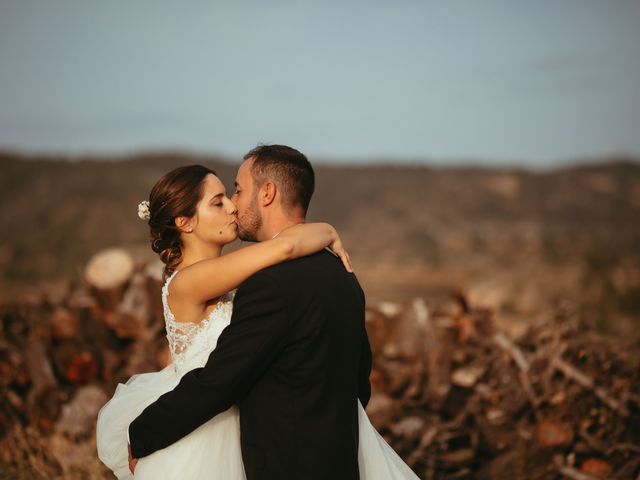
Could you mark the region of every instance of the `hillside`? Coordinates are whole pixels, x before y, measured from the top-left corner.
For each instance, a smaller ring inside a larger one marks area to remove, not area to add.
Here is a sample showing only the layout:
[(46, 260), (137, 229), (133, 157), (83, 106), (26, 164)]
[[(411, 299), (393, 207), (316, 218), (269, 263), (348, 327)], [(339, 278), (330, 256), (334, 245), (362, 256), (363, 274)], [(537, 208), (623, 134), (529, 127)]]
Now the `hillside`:
[[(317, 187), (308, 219), (328, 221), (341, 231), (370, 302), (408, 300), (421, 295), (429, 305), (444, 305), (454, 290), (462, 289), (475, 304), (494, 307), (500, 320), (515, 325), (539, 318), (560, 307), (580, 311), (585, 319), (607, 332), (638, 335), (640, 322), (640, 165), (637, 160), (615, 159), (605, 162), (540, 172), (517, 169), (439, 168), (424, 166), (316, 167)], [(152, 259), (144, 225), (137, 217), (135, 208), (162, 174), (178, 164), (204, 163), (216, 169), (231, 192), (237, 166), (217, 158), (174, 153), (132, 155), (126, 158), (75, 159), (0, 154), (0, 219), (4, 226), (0, 251), (0, 300), (79, 279), (79, 269), (97, 249), (117, 245), (130, 249), (141, 261)]]

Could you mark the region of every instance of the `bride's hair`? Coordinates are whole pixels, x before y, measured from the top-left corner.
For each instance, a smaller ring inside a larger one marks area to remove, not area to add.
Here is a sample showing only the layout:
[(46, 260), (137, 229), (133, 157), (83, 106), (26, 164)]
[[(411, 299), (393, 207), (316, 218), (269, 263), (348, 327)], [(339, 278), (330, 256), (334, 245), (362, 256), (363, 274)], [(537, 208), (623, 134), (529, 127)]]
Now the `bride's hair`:
[(179, 230), (174, 220), (179, 216), (190, 217), (195, 216), (197, 204), (201, 200), (203, 181), (207, 174), (212, 174), (216, 175), (215, 171), (201, 165), (188, 165), (172, 170), (159, 179), (153, 187), (149, 197), (149, 221), (151, 246), (165, 265), (164, 276), (171, 275), (182, 258), (182, 243)]

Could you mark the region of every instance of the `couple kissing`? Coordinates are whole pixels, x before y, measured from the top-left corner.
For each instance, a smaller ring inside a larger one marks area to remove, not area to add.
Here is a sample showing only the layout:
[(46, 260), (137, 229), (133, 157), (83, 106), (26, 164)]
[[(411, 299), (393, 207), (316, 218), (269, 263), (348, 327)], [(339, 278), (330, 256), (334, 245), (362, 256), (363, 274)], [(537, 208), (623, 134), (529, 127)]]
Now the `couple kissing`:
[[(371, 352), (365, 328), (365, 296), (352, 269), (349, 257), (335, 228), (325, 223), (304, 223), (315, 185), (314, 170), (303, 153), (284, 145), (260, 145), (246, 154), (236, 176), (235, 190), (230, 198), (215, 172), (198, 164), (176, 168), (159, 179), (138, 212), (148, 223), (152, 248), (165, 264), (165, 282), (161, 292), (172, 363), (159, 372), (138, 374), (117, 388), (113, 397), (100, 411), (97, 427), (98, 456), (119, 479), (328, 480), (418, 479), (371, 425), (364, 410), (370, 397)], [(238, 238), (255, 243), (224, 255), (223, 247)]]

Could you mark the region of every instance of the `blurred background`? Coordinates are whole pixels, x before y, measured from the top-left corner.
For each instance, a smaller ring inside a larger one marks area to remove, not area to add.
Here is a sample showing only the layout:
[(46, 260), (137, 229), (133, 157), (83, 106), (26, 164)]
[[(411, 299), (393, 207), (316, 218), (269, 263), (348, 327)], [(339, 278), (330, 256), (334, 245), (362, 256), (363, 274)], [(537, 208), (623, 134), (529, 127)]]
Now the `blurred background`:
[[(633, 353), (640, 342), (640, 90), (640, 4), (634, 1), (452, 2), (255, 2), (113, 2), (5, 0), (0, 6), (0, 270), (2, 403), (0, 413), (2, 478), (109, 478), (94, 458), (93, 432), (69, 423), (72, 416), (90, 426), (98, 409), (129, 374), (157, 369), (164, 364), (162, 320), (155, 309), (158, 281), (144, 223), (137, 218), (136, 207), (161, 175), (179, 164), (202, 163), (215, 167), (230, 191), (243, 154), (259, 143), (283, 143), (304, 151), (316, 168), (317, 186), (308, 219), (331, 222), (342, 234), (368, 299), (368, 325), (378, 360), (373, 379), (378, 401), (369, 408), (373, 422), (422, 478), (560, 478), (573, 470), (597, 477), (636, 478), (640, 464), (630, 459), (638, 456), (639, 360)], [(132, 270), (108, 294), (88, 281), (85, 268), (95, 254), (115, 246), (130, 255)], [(577, 381), (557, 362), (555, 370), (535, 364), (561, 345), (573, 369), (592, 379), (591, 389)], [(514, 377), (505, 385), (524, 395), (524, 407), (505, 406), (514, 396), (498, 384), (508, 370)], [(561, 443), (545, 444), (545, 421), (560, 429)], [(531, 378), (523, 381), (517, 350), (531, 363)], [(593, 393), (593, 384), (602, 385), (618, 410)], [(471, 380), (453, 374), (472, 365)], [(600, 419), (587, 427), (579, 423), (588, 414)], [(147, 305), (143, 311), (131, 306), (132, 297)], [(437, 344), (460, 354), (444, 357)], [(122, 329), (136, 315), (139, 328)], [(26, 355), (24, 347), (36, 343), (42, 346)], [(94, 402), (82, 418), (76, 409)], [(589, 403), (581, 419), (574, 412)], [(146, 352), (131, 363), (132, 352)]]

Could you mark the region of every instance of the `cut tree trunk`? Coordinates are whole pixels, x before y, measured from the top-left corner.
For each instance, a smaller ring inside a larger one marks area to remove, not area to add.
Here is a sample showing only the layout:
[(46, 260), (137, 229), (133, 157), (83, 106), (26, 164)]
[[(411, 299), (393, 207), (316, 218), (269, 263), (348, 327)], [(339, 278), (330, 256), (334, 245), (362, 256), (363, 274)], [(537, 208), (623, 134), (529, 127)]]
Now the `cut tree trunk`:
[(127, 285), (134, 271), (134, 262), (130, 254), (125, 250), (118, 248), (109, 248), (99, 252), (92, 257), (86, 266), (84, 273), (84, 279), (91, 288), (94, 295), (98, 301), (102, 308), (109, 310), (115, 309), (121, 301)]

